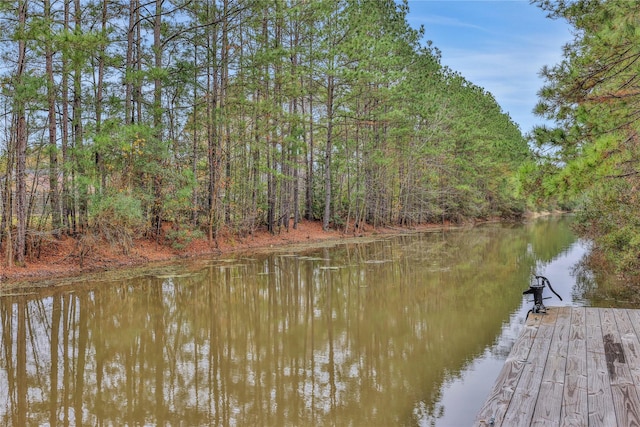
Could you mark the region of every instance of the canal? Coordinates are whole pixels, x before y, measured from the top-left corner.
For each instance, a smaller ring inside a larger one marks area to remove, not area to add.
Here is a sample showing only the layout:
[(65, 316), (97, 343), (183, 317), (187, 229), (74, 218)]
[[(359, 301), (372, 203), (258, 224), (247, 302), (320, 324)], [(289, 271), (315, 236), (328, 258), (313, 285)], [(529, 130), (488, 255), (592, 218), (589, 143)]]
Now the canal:
[(383, 237), (374, 241), (325, 244), (312, 248), (194, 261), (112, 279), (86, 281), (67, 286), (11, 293), (0, 297), (0, 391), (0, 425), (62, 425), (299, 426), (470, 426), (524, 322), (530, 303), (521, 293), (528, 288), (533, 273), (547, 276), (564, 301), (555, 298), (545, 301), (548, 305), (590, 305), (576, 282), (575, 266), (589, 250), (585, 242), (577, 240), (569, 229), (570, 217), (553, 217), (522, 224), (493, 224), (467, 229)]

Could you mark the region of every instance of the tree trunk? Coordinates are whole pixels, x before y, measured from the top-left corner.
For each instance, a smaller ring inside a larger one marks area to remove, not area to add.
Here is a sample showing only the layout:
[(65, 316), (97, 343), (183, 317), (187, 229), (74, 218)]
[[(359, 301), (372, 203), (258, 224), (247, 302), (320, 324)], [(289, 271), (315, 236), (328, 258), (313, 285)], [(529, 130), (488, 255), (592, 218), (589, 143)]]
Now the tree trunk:
[(325, 167), (324, 176), (325, 198), (325, 204), (323, 218), (323, 230), (328, 232), (331, 212), (331, 193), (332, 189), (331, 174), (331, 166), (333, 143), (333, 125), (334, 81), (334, 77), (330, 75), (327, 78), (327, 99), (326, 103), (327, 115), (327, 138), (325, 152)]
[[(164, 159), (162, 155), (164, 142), (163, 137), (162, 114), (162, 99), (163, 83), (160, 77), (155, 77), (154, 82), (153, 123), (154, 128), (155, 144), (157, 145), (156, 156), (157, 167), (153, 177), (153, 186), (154, 200), (152, 210), (152, 225), (156, 241), (159, 237), (162, 223), (163, 194), (162, 190), (163, 182), (163, 177), (161, 171), (164, 166)], [(156, 0), (155, 5), (156, 7), (153, 31), (155, 63), (156, 70), (160, 70), (163, 65), (163, 48), (161, 38), (162, 14), (162, 6), (163, 0)], [(156, 75), (160, 74), (156, 71)]]
[(313, 210), (314, 194), (313, 190), (314, 170), (314, 165), (315, 161), (314, 154), (314, 113), (313, 96), (312, 92), (314, 84), (313, 67), (314, 69), (313, 56), (313, 37), (309, 37), (309, 48), (308, 52), (310, 60), (308, 66), (309, 70), (308, 83), (308, 90), (309, 94), (308, 99), (308, 113), (309, 121), (307, 155), (306, 174), (305, 197), (305, 208), (307, 220), (313, 220), (314, 218)]
[[(217, 238), (217, 212), (219, 169), (219, 162), (218, 143), (219, 139), (217, 122), (218, 118), (218, 93), (219, 89), (218, 80), (219, 65), (217, 61), (217, 49), (218, 45), (217, 24), (207, 28), (207, 64), (209, 64), (207, 75), (207, 89), (208, 97), (206, 105), (207, 113), (207, 145), (208, 149), (207, 153), (208, 175), (208, 239), (211, 245)], [(207, 14), (211, 21), (216, 21), (215, 11), (207, 2)]]
[[(72, 120), (73, 126), (73, 139), (76, 152), (75, 160), (77, 173), (79, 178), (77, 183), (78, 185), (78, 223), (80, 232), (86, 231), (88, 223), (88, 186), (85, 181), (86, 169), (82, 156), (84, 149), (82, 94), (82, 67), (85, 65), (79, 59), (73, 60), (73, 116)], [(80, 0), (74, 0), (74, 31), (77, 36), (82, 35), (82, 8)]]
[(5, 243), (5, 259), (8, 267), (13, 267), (14, 260), (13, 245), (13, 235), (12, 231), (13, 215), (13, 200), (12, 177), (12, 171), (14, 170), (15, 152), (13, 141), (10, 141), (7, 146), (7, 172), (5, 176), (4, 186), (2, 200), (2, 218), (0, 224), (0, 247), (3, 240)]
[[(69, 164), (69, 155), (68, 150), (70, 137), (69, 124), (69, 100), (70, 96), (69, 91), (69, 58), (64, 54), (61, 61), (62, 65), (61, 90), (62, 115), (61, 122), (61, 146), (63, 166)], [(69, 189), (69, 175), (67, 167), (62, 167), (62, 186), (61, 191), (62, 197), (63, 225), (67, 233), (71, 233), (75, 228), (75, 215), (72, 198)], [(70, 0), (65, 0), (64, 5), (64, 31), (70, 31)]]
[[(105, 69), (106, 43), (101, 43), (98, 55), (98, 75), (95, 100), (95, 108), (96, 134), (100, 134), (102, 126), (103, 92)], [(102, 156), (102, 152), (96, 147), (95, 160), (100, 176), (100, 192), (104, 191), (106, 184), (106, 173)], [(108, 0), (104, 0), (102, 4), (101, 23), (101, 30), (103, 35), (106, 34), (107, 29), (108, 9)]]
[(231, 179), (231, 131), (230, 122), (231, 118), (228, 113), (229, 108), (228, 105), (229, 67), (229, 52), (230, 48), (229, 43), (229, 0), (223, 0), (222, 23), (221, 46), (221, 72), (220, 95), (221, 124), (220, 129), (220, 136), (224, 135), (224, 151), (220, 143), (221, 157), (223, 154), (225, 163), (224, 208), (224, 220), (227, 225), (231, 222), (231, 193), (230, 189)]
[(137, 0), (130, 0), (129, 5), (128, 30), (127, 33), (127, 44), (125, 64), (125, 119), (125, 124), (133, 123), (135, 115), (134, 112), (134, 82), (132, 76), (135, 68), (134, 61), (134, 41), (135, 29), (138, 25), (137, 20), (138, 3)]
[[(26, 100), (21, 96), (15, 96), (15, 100), (16, 158), (16, 212), (17, 218), (16, 245), (14, 251), (14, 255), (15, 259), (18, 264), (24, 264), (26, 247), (27, 200), (26, 189), (26, 158), (27, 140), (26, 117)], [(18, 57), (16, 79), (16, 84), (19, 88), (23, 83), (25, 70), (26, 54), (26, 41), (20, 36), (18, 43)], [(25, 30), (27, 10), (26, 1), (18, 1), (18, 12), (19, 26), (21, 30)]]
[[(193, 133), (191, 167), (193, 178), (193, 188), (191, 197), (192, 205), (192, 212), (191, 221), (194, 228), (198, 225), (198, 174), (198, 145), (199, 141), (198, 137), (199, 133), (199, 124), (198, 117), (199, 113), (198, 108), (198, 100), (199, 96), (198, 91), (198, 67), (194, 65), (193, 88)], [(198, 46), (195, 44), (193, 63), (198, 65)]]
[[(52, 227), (54, 235), (58, 236), (62, 227), (59, 196), (58, 171), (57, 129), (56, 112), (56, 102), (55, 85), (53, 69), (53, 49), (51, 35), (47, 35), (45, 45), (45, 64), (47, 79), (48, 126), (49, 134), (49, 199), (51, 208), (52, 220)], [(49, 26), (52, 22), (50, 0), (44, 0), (44, 16)]]

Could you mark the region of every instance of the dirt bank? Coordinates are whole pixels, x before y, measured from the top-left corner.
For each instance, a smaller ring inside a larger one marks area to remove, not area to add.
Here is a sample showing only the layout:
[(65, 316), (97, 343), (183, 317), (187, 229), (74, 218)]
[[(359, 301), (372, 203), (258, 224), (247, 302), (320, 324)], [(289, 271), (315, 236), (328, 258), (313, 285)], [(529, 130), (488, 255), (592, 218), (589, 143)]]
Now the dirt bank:
[(168, 244), (159, 244), (152, 240), (140, 239), (135, 241), (132, 249), (125, 254), (120, 248), (110, 246), (103, 242), (93, 242), (85, 245), (70, 237), (49, 240), (43, 243), (38, 253), (29, 257), (25, 266), (8, 267), (4, 264), (0, 264), (0, 288), (47, 286), (52, 285), (52, 280), (76, 277), (84, 274), (163, 263), (189, 258), (197, 258), (222, 255), (235, 252), (258, 250), (270, 250), (294, 245), (307, 244), (329, 241), (345, 241), (377, 236), (442, 229), (449, 226), (437, 225), (423, 225), (411, 228), (375, 228), (367, 226), (355, 233), (346, 233), (334, 230), (323, 231), (321, 222), (302, 221), (296, 229), (283, 230), (275, 234), (262, 230), (244, 238), (222, 233), (215, 244), (211, 244), (205, 239), (194, 239), (182, 249), (175, 249)]

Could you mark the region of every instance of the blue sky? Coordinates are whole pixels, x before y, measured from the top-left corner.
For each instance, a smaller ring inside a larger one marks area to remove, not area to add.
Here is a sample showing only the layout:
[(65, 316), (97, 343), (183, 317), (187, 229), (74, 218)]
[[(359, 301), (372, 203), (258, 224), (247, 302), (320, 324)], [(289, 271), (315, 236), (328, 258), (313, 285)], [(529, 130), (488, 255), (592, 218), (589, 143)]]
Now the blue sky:
[(572, 37), (569, 25), (563, 20), (553, 20), (546, 18), (546, 13), (526, 0), (468, 0), (408, 0), (409, 10), (408, 21), (413, 28), (423, 25), (425, 29), (425, 41), (430, 39), (442, 54), (442, 63), (457, 71), (470, 81), (492, 93), (502, 108), (520, 127), (523, 133), (529, 132), (534, 125), (543, 123), (542, 119), (531, 113), (538, 99), (537, 93), (544, 83), (538, 72), (545, 65), (554, 65), (562, 60), (562, 48)]

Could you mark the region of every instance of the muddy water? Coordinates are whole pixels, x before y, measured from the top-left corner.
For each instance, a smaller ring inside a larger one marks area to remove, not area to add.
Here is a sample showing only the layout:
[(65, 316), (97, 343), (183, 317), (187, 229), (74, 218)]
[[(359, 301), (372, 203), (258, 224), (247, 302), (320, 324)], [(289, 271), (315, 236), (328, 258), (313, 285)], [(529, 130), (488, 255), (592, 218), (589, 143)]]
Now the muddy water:
[(569, 231), (566, 218), (554, 218), (523, 225), (490, 225), (467, 230), (399, 236), (366, 243), (352, 243), (295, 252), (211, 260), (168, 268), (132, 278), (76, 284), (72, 287), (0, 297), (0, 391), (0, 425), (345, 426), (470, 425), (523, 321), (528, 304), (522, 295), (532, 271), (548, 275), (563, 300), (548, 303), (589, 304), (574, 291), (571, 269), (587, 250)]

